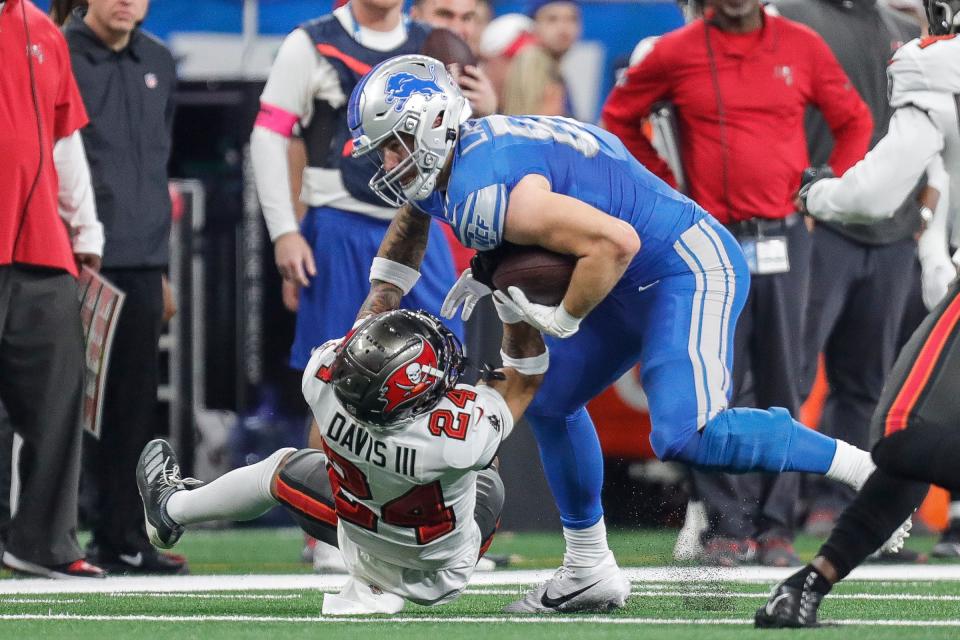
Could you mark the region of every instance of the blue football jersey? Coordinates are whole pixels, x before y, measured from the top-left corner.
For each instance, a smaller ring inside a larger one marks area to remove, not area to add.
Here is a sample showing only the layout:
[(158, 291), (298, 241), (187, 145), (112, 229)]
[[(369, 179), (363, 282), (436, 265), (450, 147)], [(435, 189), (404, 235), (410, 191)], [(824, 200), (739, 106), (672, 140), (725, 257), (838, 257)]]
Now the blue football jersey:
[(707, 215), (703, 209), (662, 181), (637, 162), (617, 137), (597, 127), (561, 117), (495, 115), (463, 123), (452, 161), (451, 177), (445, 191), (436, 191), (427, 198), (413, 203), (420, 209), (449, 223), (464, 246), (482, 251), (493, 249), (502, 243), (509, 193), (522, 178), (530, 174), (542, 175), (549, 181), (552, 191), (576, 198), (604, 212), (627, 222), (636, 229), (643, 246), (627, 272), (646, 277), (664, 275), (671, 270), (657, 258), (669, 250), (680, 234)]

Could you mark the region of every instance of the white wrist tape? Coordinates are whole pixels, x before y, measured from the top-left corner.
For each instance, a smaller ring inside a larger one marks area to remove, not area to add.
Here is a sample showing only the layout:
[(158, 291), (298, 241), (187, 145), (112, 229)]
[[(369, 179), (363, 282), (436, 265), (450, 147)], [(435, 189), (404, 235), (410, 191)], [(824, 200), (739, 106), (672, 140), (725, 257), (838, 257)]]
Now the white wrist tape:
[(577, 330), (582, 319), (578, 317), (574, 316), (567, 312), (562, 302), (557, 307), (554, 316), (556, 325), (561, 329), (572, 333)]
[(371, 282), (374, 280), (380, 280), (394, 285), (401, 289), (404, 295), (408, 294), (420, 277), (419, 271), (408, 266), (382, 257), (375, 257), (371, 265), (369, 278)]
[(549, 351), (548, 349), (543, 353), (535, 357), (519, 358), (514, 358), (508, 355), (502, 349), (500, 353), (504, 367), (512, 368), (522, 375), (540, 375), (546, 372), (549, 366)]

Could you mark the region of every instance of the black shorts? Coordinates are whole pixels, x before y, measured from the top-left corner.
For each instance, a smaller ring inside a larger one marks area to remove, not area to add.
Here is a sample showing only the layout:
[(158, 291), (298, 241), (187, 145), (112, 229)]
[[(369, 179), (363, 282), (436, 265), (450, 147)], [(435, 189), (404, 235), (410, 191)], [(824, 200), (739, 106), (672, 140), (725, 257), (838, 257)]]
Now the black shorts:
[(960, 282), (954, 282), (944, 300), (924, 320), (901, 351), (887, 380), (871, 425), (874, 435), (883, 436), (874, 449), (873, 456), (877, 465), (893, 475), (937, 484), (951, 490), (960, 489), (960, 375)]

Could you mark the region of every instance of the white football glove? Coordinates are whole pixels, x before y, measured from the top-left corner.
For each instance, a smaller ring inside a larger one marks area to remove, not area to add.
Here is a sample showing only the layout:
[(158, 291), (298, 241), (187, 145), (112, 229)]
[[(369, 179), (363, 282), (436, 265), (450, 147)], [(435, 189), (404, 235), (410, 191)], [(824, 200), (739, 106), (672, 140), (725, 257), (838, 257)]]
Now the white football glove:
[(523, 320), (543, 333), (559, 338), (567, 338), (576, 333), (582, 318), (578, 318), (569, 314), (562, 305), (552, 306), (543, 305), (530, 302), (522, 291), (517, 287), (511, 285), (508, 289), (509, 296), (520, 309), (524, 316)]
[(455, 316), (458, 309), (462, 304), (461, 320), (465, 321), (469, 319), (479, 299), (492, 293), (490, 288), (472, 277), (472, 270), (468, 268), (461, 275), (449, 291), (441, 307), (440, 313), (444, 318), (451, 319)]
[(929, 264), (932, 260), (922, 266), (922, 295), (923, 301), (928, 310), (933, 310), (945, 296), (950, 285), (957, 276), (957, 270), (952, 261), (947, 259)]
[(498, 316), (503, 323), (508, 324), (515, 324), (525, 321), (525, 316), (523, 310), (504, 292), (498, 290), (493, 292), (493, 302)]
[(904, 523), (893, 532), (888, 540), (882, 545), (878, 551), (880, 553), (889, 553), (894, 554), (900, 552), (904, 546), (906, 538), (910, 537), (910, 531), (912, 527), (912, 517), (908, 517)]

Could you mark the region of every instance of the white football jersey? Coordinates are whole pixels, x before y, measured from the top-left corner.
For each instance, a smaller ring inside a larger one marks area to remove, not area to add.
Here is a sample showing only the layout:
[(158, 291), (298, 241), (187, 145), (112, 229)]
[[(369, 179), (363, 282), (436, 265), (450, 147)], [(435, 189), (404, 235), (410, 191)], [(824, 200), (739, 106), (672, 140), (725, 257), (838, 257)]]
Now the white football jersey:
[(342, 537), (346, 537), (367, 556), (400, 567), (425, 571), (475, 564), (481, 536), (474, 520), (476, 472), (490, 465), (501, 443), (513, 428), (512, 416), (501, 394), (487, 386), (456, 385), (431, 412), (421, 415), (400, 431), (385, 433), (351, 418), (336, 399), (332, 385), (322, 380), (324, 370), (332, 364), (339, 341), (331, 342), (315, 350), (304, 372), (302, 390), (320, 429), (329, 464)]
[(926, 170), (930, 182), (941, 194), (937, 215), (949, 219), (952, 230), (951, 245), (960, 246), (960, 35), (914, 39), (897, 50), (888, 68), (888, 79), (891, 105), (896, 108), (886, 134), (863, 159), (839, 178), (819, 181), (811, 187), (806, 202), (808, 211), (819, 219), (846, 222), (867, 222), (892, 215)]
[(952, 229), (951, 244), (955, 247), (960, 247), (960, 35), (915, 39), (899, 49), (888, 67), (888, 78), (891, 106), (896, 107), (912, 105), (926, 112), (943, 137), (943, 146), (940, 154), (945, 168), (950, 177), (949, 193), (942, 193), (941, 197), (949, 197), (949, 225)]

